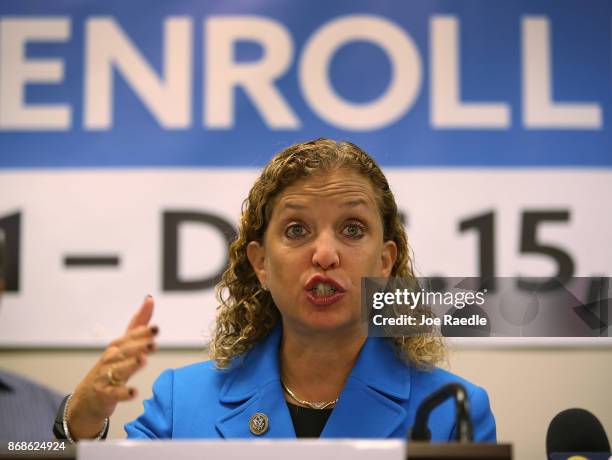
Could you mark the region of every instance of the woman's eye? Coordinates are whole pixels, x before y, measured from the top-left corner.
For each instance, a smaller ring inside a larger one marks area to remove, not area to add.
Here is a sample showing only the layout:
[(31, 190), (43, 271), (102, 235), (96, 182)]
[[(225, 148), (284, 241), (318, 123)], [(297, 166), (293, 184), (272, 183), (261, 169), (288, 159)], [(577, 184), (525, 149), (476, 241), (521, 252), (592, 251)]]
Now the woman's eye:
[(293, 224), (288, 227), (287, 228), (285, 232), (286, 236), (290, 238), (298, 238), (306, 235), (306, 230), (304, 226), (300, 224)]
[(357, 239), (363, 237), (364, 235), (364, 227), (361, 225), (357, 223), (349, 223), (344, 227), (343, 234), (349, 237), (349, 238), (353, 238)]

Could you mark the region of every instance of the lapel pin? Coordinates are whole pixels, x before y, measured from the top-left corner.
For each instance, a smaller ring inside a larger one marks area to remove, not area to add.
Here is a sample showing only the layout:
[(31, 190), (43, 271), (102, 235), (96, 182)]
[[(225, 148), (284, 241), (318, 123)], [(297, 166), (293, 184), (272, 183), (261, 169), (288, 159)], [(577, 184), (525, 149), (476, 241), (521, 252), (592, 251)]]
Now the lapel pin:
[(267, 415), (263, 413), (258, 412), (251, 416), (249, 423), (249, 426), (251, 433), (257, 436), (263, 435), (269, 428), (269, 420)]

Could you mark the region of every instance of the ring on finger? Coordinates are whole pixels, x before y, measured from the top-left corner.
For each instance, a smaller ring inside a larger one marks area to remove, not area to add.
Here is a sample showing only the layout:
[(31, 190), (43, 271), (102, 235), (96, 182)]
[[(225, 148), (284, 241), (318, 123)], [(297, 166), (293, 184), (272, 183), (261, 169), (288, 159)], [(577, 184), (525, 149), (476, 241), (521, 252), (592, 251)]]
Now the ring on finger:
[(114, 375), (114, 371), (116, 370), (116, 365), (112, 364), (109, 368), (107, 372), (107, 379), (110, 385), (117, 386), (122, 384), (124, 383), (120, 380), (116, 379)]

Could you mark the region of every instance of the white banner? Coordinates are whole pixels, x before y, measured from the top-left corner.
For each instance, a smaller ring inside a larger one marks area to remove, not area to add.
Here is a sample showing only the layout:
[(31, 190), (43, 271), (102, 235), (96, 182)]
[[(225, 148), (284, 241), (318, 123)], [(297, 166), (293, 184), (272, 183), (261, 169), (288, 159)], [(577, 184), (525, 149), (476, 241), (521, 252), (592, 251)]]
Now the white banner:
[[(236, 226), (240, 207), (259, 170), (107, 170), (0, 172), (0, 228), (4, 228), (9, 244), (18, 243), (19, 289), (6, 293), (0, 311), (0, 346), (102, 346), (122, 333), (130, 317), (147, 293), (154, 296), (156, 303), (153, 322), (161, 327), (160, 346), (201, 347), (209, 336), (217, 306), (210, 280), (223, 269), (227, 255), (227, 227)], [(495, 276), (554, 276), (563, 266), (577, 276), (612, 276), (612, 248), (609, 244), (612, 224), (607, 202), (612, 190), (612, 171), (595, 171), (470, 169), (456, 170), (424, 169), (385, 169), (405, 220), (418, 276), (477, 276), (492, 266)], [(547, 254), (543, 247), (556, 247), (556, 255)], [(486, 246), (482, 258), (480, 248)]]

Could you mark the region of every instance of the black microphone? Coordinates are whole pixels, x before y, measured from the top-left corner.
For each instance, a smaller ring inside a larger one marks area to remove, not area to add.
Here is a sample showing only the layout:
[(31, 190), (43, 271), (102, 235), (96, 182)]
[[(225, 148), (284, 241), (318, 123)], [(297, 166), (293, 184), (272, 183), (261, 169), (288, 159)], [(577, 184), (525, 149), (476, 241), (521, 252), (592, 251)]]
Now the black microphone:
[(563, 452), (610, 452), (610, 445), (607, 436), (601, 423), (596, 416), (584, 409), (577, 408), (573, 408), (562, 411), (553, 418), (547, 430), (546, 443), (547, 457), (552, 453)]
[(449, 398), (453, 396), (455, 403), (456, 439), (459, 442), (473, 442), (473, 429), (472, 422), (469, 412), (469, 403), (466, 390), (464, 386), (458, 383), (451, 383), (440, 388), (423, 400), (416, 412), (415, 422), (410, 431), (409, 439), (413, 441), (431, 441), (431, 433), (428, 427), (428, 420), (430, 415), (433, 410)]

